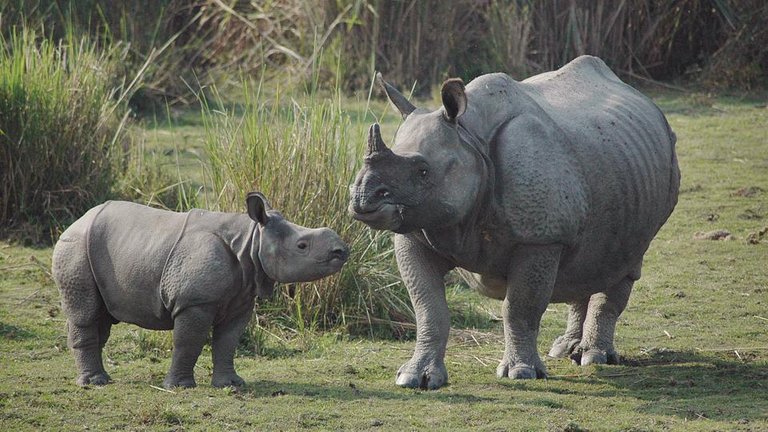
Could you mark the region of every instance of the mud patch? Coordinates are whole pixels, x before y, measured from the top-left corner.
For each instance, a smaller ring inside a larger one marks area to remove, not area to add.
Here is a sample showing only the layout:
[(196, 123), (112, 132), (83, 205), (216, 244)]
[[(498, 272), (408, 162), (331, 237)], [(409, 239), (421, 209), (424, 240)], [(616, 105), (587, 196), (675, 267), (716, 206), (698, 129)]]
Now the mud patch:
[(742, 213), (737, 216), (739, 219), (748, 220), (759, 220), (764, 218), (762, 209), (747, 209)]
[(703, 232), (698, 232), (694, 233), (693, 238), (695, 240), (733, 240), (735, 239), (729, 231), (725, 230), (713, 230), (715, 231)]
[(762, 242), (768, 241), (768, 225), (759, 230), (748, 234), (746, 240), (747, 244), (758, 244)]
[(755, 186), (750, 186), (748, 187), (743, 187), (732, 193), (733, 196), (738, 196), (748, 198), (753, 197), (759, 195), (763, 192), (762, 188)]

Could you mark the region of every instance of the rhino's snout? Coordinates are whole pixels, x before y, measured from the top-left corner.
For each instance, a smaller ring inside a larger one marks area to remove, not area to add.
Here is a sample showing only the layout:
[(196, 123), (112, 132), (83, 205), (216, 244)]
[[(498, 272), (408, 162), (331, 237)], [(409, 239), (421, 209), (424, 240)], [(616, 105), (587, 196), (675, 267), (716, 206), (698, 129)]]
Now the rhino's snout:
[(349, 257), (349, 248), (345, 245), (341, 246), (338, 246), (331, 250), (329, 257), (330, 260), (338, 260), (342, 262), (346, 262)]
[(349, 246), (341, 239), (336, 232), (328, 228), (324, 228), (319, 231), (319, 236), (325, 239), (323, 247), (317, 251), (316, 259), (321, 262), (334, 262), (340, 264), (344, 264), (347, 260), (349, 258), (350, 252)]
[(389, 187), (384, 184), (373, 185), (370, 181), (364, 185), (361, 181), (360, 184), (355, 184), (350, 186), (350, 203), (348, 207), (349, 212), (353, 217), (360, 214), (371, 213), (376, 211), (390, 200), (391, 194)]

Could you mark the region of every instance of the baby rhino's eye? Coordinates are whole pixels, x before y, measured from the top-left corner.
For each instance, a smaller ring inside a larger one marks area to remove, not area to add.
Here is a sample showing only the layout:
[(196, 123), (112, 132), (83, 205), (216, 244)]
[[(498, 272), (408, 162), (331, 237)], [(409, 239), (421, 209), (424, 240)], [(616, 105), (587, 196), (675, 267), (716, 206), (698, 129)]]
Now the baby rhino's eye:
[(302, 240), (303, 241), (299, 241), (297, 244), (298, 249), (303, 250), (304, 250), (308, 247), (308, 243), (307, 242)]

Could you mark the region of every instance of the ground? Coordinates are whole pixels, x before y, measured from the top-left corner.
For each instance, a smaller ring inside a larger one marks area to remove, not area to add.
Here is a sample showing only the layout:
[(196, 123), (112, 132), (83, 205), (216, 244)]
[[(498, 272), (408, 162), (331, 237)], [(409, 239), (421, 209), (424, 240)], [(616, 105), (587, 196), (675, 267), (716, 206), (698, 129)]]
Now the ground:
[[(211, 361), (208, 347), (198, 362), (198, 388), (169, 392), (159, 388), (170, 363), (170, 333), (140, 330), (129, 325), (116, 325), (106, 350), (107, 368), (115, 382), (107, 387), (76, 387), (74, 362), (68, 350), (58, 294), (48, 275), (51, 248), (28, 248), (0, 242), (0, 430), (294, 430), (299, 429), (368, 430), (768, 430), (768, 269), (768, 233), (761, 235), (768, 222), (768, 112), (762, 99), (654, 92), (678, 136), (678, 151), (683, 178), (679, 206), (650, 247), (641, 278), (617, 327), (616, 343), (623, 365), (578, 367), (563, 359), (545, 359), (550, 374), (547, 380), (517, 381), (496, 379), (494, 371), (503, 353), (498, 303), (456, 286), (449, 289), (454, 327), (446, 358), (451, 385), (436, 391), (405, 390), (394, 385), (396, 368), (410, 357), (414, 342), (351, 337), (342, 330), (323, 334), (306, 333), (290, 338), (266, 336), (263, 357), (242, 353), (234, 361), (247, 386), (240, 390), (211, 388)], [(161, 126), (147, 134), (168, 147), (164, 155), (195, 166), (197, 158), (186, 150), (201, 133), (192, 126), (172, 128)], [(566, 305), (552, 304), (544, 315), (538, 351), (546, 353), (552, 340), (564, 330)], [(696, 233), (728, 230), (731, 240), (696, 239)], [(182, 137), (170, 145), (168, 136)]]

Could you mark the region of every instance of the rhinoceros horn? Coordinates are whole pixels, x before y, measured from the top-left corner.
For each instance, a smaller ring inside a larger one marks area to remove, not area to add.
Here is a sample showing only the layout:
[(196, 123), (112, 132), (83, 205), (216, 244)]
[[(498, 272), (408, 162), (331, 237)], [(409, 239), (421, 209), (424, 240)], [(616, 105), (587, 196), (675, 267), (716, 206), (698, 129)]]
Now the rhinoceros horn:
[(376, 82), (382, 87), (391, 103), (399, 110), (403, 119), (404, 119), (417, 108), (412, 104), (395, 88), (384, 80), (380, 72), (376, 72)]
[(368, 150), (367, 155), (371, 155), (375, 153), (381, 153), (390, 151), (382, 140), (380, 132), (380, 127), (378, 123), (375, 123), (370, 126), (368, 136), (368, 144), (367, 142)]

